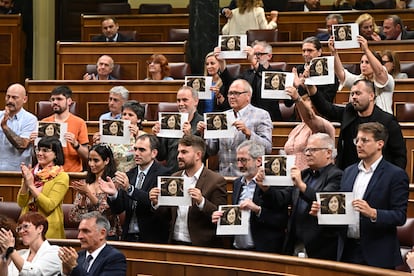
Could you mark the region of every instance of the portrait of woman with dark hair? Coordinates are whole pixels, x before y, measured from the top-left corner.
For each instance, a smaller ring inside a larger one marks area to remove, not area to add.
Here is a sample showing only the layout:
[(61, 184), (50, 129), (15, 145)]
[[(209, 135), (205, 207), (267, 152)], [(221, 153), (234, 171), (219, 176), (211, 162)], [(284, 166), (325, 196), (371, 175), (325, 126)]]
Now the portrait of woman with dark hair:
[(240, 51), (241, 48), (240, 43), (240, 37), (238, 36), (231, 36), (227, 37), (223, 37), (221, 45), (221, 50), (224, 51)]
[(181, 120), (181, 116), (178, 114), (164, 114), (161, 121), (161, 129), (172, 130), (180, 130)]
[(266, 73), (265, 78), (265, 89), (270, 90), (285, 90), (285, 87), (286, 75), (281, 73)]
[(345, 41), (352, 40), (352, 33), (351, 26), (349, 25), (343, 25), (339, 26), (336, 26), (334, 30), (334, 33), (335, 41)]
[(42, 137), (47, 136), (54, 137), (58, 139), (60, 138), (60, 124), (56, 123), (49, 123), (39, 122), (38, 137)]
[(343, 194), (335, 194), (323, 195), (322, 193), (321, 198), (321, 214), (345, 214), (345, 195)]
[(265, 160), (265, 175), (274, 176), (286, 176), (286, 157), (280, 156), (276, 157), (271, 157)]
[(182, 179), (172, 178), (170, 179), (168, 179), (162, 183), (161, 184), (161, 196), (165, 196), (182, 197), (184, 194), (183, 189), (184, 189), (183, 185), (183, 181)]
[(226, 114), (211, 114), (207, 121), (207, 130), (226, 130), (228, 129), (227, 122)]
[(123, 136), (124, 122), (122, 121), (104, 120), (103, 121), (103, 135), (104, 135)]
[(313, 62), (312, 63), (310, 69), (310, 76), (324, 76), (328, 75), (328, 70), (327, 59), (325, 58), (320, 58)]
[(239, 207), (226, 207), (222, 209), (223, 213), (223, 215), (221, 218), (220, 225), (241, 225), (241, 212)]
[(205, 91), (205, 79), (203, 78), (192, 78), (194, 79), (190, 79), (189, 83), (187, 84), (191, 87), (196, 91)]

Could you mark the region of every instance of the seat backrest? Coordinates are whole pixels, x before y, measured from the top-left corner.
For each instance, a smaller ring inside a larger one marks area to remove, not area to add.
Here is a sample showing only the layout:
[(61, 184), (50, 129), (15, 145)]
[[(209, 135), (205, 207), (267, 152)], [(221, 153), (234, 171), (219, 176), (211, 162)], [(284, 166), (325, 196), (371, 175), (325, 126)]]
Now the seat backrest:
[(406, 73), (408, 76), (408, 78), (414, 78), (414, 62), (409, 62), (411, 63), (401, 63), (400, 66), (400, 70), (402, 73)]
[(169, 29), (168, 37), (168, 41), (173, 42), (178, 42), (188, 40), (189, 33), (189, 29), (179, 28), (173, 28)]
[[(35, 115), (37, 116), (38, 120), (41, 120), (53, 114), (53, 110), (50, 101), (37, 101), (35, 107)], [(77, 108), (77, 104), (74, 100), (69, 108), (69, 110), (72, 114), (77, 115), (78, 113)]]
[(408, 266), (405, 261), (406, 259), (406, 254), (410, 251), (411, 251), (414, 245), (414, 218), (407, 218), (407, 219), (404, 225), (402, 226), (397, 227), (397, 235), (400, 245), (400, 249), (404, 263), (404, 264), (397, 267), (396, 269), (400, 271), (403, 271), (410, 272), (410, 270)]
[(399, 122), (414, 122), (414, 103), (406, 102), (395, 102), (394, 105), (395, 107), (394, 114)]
[(251, 30), (247, 30), (246, 35), (247, 33), (247, 41), (248, 45), (250, 45), (256, 40), (261, 41), (265, 41), (269, 43), (278, 41), (278, 30), (276, 29), (249, 29)]
[(178, 108), (177, 103), (173, 102), (159, 102), (157, 108), (154, 118), (154, 120), (158, 120), (158, 113), (161, 112), (178, 112)]
[[(113, 70), (111, 74), (114, 78), (119, 79), (117, 80), (121, 79), (121, 69), (120, 64), (114, 64)], [(86, 72), (89, 74), (97, 74), (97, 71), (96, 64), (87, 64), (86, 67)], [(83, 74), (85, 73), (81, 72), (83, 76)]]
[(127, 2), (122, 2), (120, 3), (99, 3), (97, 9), (98, 14), (130, 14), (131, 12), (131, 8), (129, 3)]
[(168, 14), (172, 13), (172, 5), (170, 4), (146, 4), (142, 3), (144, 4), (140, 4), (139, 8), (138, 13), (143, 14)]
[(287, 63), (285, 62), (270, 62), (270, 67), (274, 70), (286, 71)]
[(384, 0), (373, 0), (373, 1), (375, 5), (375, 9), (394, 9), (396, 6), (396, 1)]
[(7, 216), (7, 217), (13, 219), (16, 223), (19, 217), (20, 217), (21, 209), (16, 202), (5, 202), (1, 201), (0, 204), (0, 214)]
[(67, 239), (77, 239), (78, 233), (79, 232), (78, 230), (79, 222), (76, 222), (69, 219), (70, 216), (69, 216), (71, 209), (76, 205), (72, 204), (62, 204), (62, 208), (64, 216), (64, 227), (65, 235)]
[(294, 119), (295, 109), (295, 105), (294, 103), (291, 107), (287, 107), (284, 102), (285, 101), (279, 101), (279, 107), (281, 114), (283, 122), (284, 121), (291, 121), (293, 117)]
[(347, 63), (349, 64), (343, 64), (343, 67), (349, 71), (351, 73), (356, 74), (354, 75), (358, 75), (362, 72), (360, 70), (360, 66), (359, 62), (358, 64), (351, 64)]
[(123, 35), (127, 38), (132, 39), (134, 41), (138, 41), (137, 32), (136, 30), (121, 30), (123, 31), (119, 31), (117, 32)]
[(240, 75), (241, 65), (237, 63), (233, 63), (235, 64), (227, 64), (226, 67), (228, 71), (232, 77), (238, 77)]
[(170, 69), (170, 76), (175, 79), (184, 79), (186, 75), (190, 75), (191, 73), (191, 69), (189, 64), (185, 62), (171, 62), (169, 63)]

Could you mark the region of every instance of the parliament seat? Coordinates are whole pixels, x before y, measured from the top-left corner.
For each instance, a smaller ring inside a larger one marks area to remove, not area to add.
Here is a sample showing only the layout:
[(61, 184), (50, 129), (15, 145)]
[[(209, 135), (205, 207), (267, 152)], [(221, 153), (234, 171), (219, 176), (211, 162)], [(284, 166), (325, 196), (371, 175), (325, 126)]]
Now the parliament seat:
[[(114, 66), (111, 75), (117, 79), (120, 80), (121, 78), (121, 69), (120, 64), (114, 64)], [(86, 67), (86, 72), (89, 74), (97, 74), (97, 69), (96, 64), (87, 64)], [(82, 74), (80, 78), (81, 80), (84, 73), (85, 72), (81, 72), (81, 73)]]
[(399, 122), (414, 122), (414, 103), (410, 102), (394, 102), (394, 114), (398, 121)]
[(284, 121), (292, 121), (292, 118), (295, 118), (295, 105), (294, 103), (291, 107), (287, 107), (282, 99), (280, 102), (279, 100), (279, 107), (281, 114), (283, 122)]
[[(38, 120), (41, 120), (53, 114), (53, 110), (50, 101), (38, 101), (37, 103), (36, 101), (35, 112), (36, 117), (37, 115)], [(69, 108), (69, 110), (72, 114), (76, 115), (78, 114), (77, 109), (77, 103), (73, 101)]]
[(169, 62), (170, 70), (170, 76), (174, 79), (184, 79), (185, 77), (186, 76), (191, 74), (191, 69), (189, 64), (185, 62)]
[(130, 39), (132, 39), (132, 41), (138, 41), (137, 32), (136, 30), (123, 30), (121, 31), (117, 31), (121, 34)]
[(246, 35), (247, 33), (247, 44), (250, 45), (255, 41), (257, 40), (259, 41), (274, 42), (278, 41), (278, 30), (276, 29), (249, 29), (251, 30), (247, 30)]
[(157, 108), (157, 109), (154, 115), (154, 120), (158, 120), (158, 113), (161, 112), (178, 112), (178, 108), (177, 103), (173, 102), (159, 102)]
[(138, 12), (140, 14), (168, 14), (172, 13), (172, 5), (170, 4), (146, 4), (142, 3), (144, 4), (140, 4)]
[(131, 9), (130, 4), (126, 2), (121, 2), (123, 3), (99, 3), (98, 6), (97, 10), (98, 14), (106, 14), (104, 15), (113, 14), (131, 14)]
[(270, 66), (273, 70), (284, 71), (286, 71), (287, 67), (287, 63), (285, 62), (269, 62)]
[(402, 271), (410, 272), (410, 268), (408, 266), (405, 261), (406, 259), (406, 254), (412, 250), (414, 245), (414, 218), (407, 218), (406, 223), (402, 226), (397, 227), (397, 233), (398, 239), (400, 243), (401, 252), (404, 263), (403, 265), (397, 267), (396, 269)]
[(170, 28), (168, 34), (168, 41), (173, 42), (185, 41), (188, 40), (189, 33), (189, 29), (185, 28)]
[(240, 74), (241, 69), (241, 65), (237, 63), (232, 63), (234, 64), (227, 64), (226, 67), (229, 73), (232, 77), (238, 77)]
[(408, 76), (408, 78), (414, 78), (414, 62), (410, 62), (406, 63), (401, 63), (400, 66), (400, 70), (402, 73), (406, 73)]

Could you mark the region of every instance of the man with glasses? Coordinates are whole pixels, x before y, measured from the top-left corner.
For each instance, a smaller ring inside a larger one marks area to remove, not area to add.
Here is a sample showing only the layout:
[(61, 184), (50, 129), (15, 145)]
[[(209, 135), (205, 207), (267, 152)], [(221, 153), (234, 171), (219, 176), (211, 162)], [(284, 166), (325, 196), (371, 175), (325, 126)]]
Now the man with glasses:
[[(249, 230), (248, 235), (236, 235), (234, 238), (233, 247), (237, 249), (261, 251), (261, 252), (282, 253), (283, 244), (288, 216), (288, 205), (283, 203), (284, 188), (264, 186), (263, 183), (264, 176), (263, 169), (260, 168), (262, 163), (262, 157), (265, 153), (264, 147), (260, 144), (253, 141), (247, 140), (240, 144), (237, 148), (237, 166), (242, 175), (234, 181), (232, 200), (232, 204), (239, 205), (241, 209), (250, 211)], [(215, 211), (212, 216), (213, 223), (217, 223), (219, 218), (223, 216), (223, 211)]]
[[(89, 144), (88, 133), (86, 123), (83, 119), (70, 113), (69, 109), (72, 102), (72, 92), (68, 86), (58, 86), (52, 90), (50, 100), (54, 114), (42, 120), (46, 122), (67, 123), (67, 132), (63, 135), (68, 145), (63, 148), (65, 159), (63, 167), (66, 172), (77, 172), (82, 171), (82, 162), (87, 162), (88, 154), (88, 142)], [(30, 138), (34, 139), (37, 136), (37, 132), (33, 132)]]
[(333, 163), (336, 155), (335, 142), (327, 133), (316, 133), (309, 137), (304, 152), (307, 164), (310, 167), (301, 172), (295, 165), (291, 170), (291, 176), (294, 186), (286, 189), (288, 204), (292, 205), (292, 212), (288, 224), (287, 238), (285, 244), (285, 253), (296, 256), (301, 252), (312, 258), (336, 260), (338, 235), (334, 228), (318, 225), (318, 221), (316, 217), (309, 214), (312, 202), (316, 200), (316, 192), (331, 192), (340, 190), (340, 183), (342, 175), (342, 170), (338, 169)]
[(109, 93), (108, 104), (109, 112), (102, 114), (99, 118), (99, 120), (121, 119), (122, 115), (122, 107), (124, 103), (128, 100), (129, 92), (124, 86), (115, 86), (110, 89)]
[[(224, 176), (241, 176), (241, 173), (238, 169), (236, 159), (236, 149), (239, 144), (246, 140), (251, 140), (261, 144), (265, 147), (265, 153), (270, 154), (272, 150), (272, 131), (273, 125), (269, 113), (263, 109), (255, 107), (250, 104), (250, 100), (252, 95), (252, 88), (246, 80), (238, 79), (233, 82), (230, 87), (228, 93), (228, 101), (231, 109), (226, 112), (234, 114), (235, 120), (233, 124), (235, 131), (233, 138), (207, 139), (208, 152), (209, 156), (218, 154), (219, 160), (219, 172)], [(198, 122), (197, 128), (202, 134), (206, 126), (204, 122)]]
[[(344, 171), (341, 183), (341, 191), (353, 192), (354, 198), (351, 206), (360, 214), (356, 224), (349, 225), (341, 231), (338, 246), (338, 260), (340, 261), (392, 269), (403, 263), (397, 235), (397, 227), (405, 224), (408, 199), (409, 187), (408, 177), (404, 170), (383, 159), (383, 150), (389, 138), (387, 128), (379, 122), (367, 122), (359, 125), (355, 140), (355, 144), (360, 162), (353, 164)], [(312, 214), (316, 213), (321, 206), (315, 202), (312, 206)]]
[(17, 83), (9, 86), (6, 92), (5, 101), (5, 109), (0, 112), (0, 120), (1, 124), (0, 135), (0, 171), (20, 171), (20, 163), (31, 164), (31, 151), (30, 134), (37, 129), (37, 118), (32, 114), (26, 111), (23, 106), (27, 101), (27, 97), (25, 88)]
[(338, 156), (336, 160), (336, 164), (340, 169), (344, 169), (350, 165), (358, 162), (359, 158), (355, 147), (353, 141), (356, 135), (358, 126), (362, 123), (371, 122), (378, 122), (384, 125), (388, 130), (390, 139), (385, 143), (383, 150), (384, 158), (388, 161), (404, 169), (405, 169), (407, 160), (406, 155), (406, 147), (400, 127), (395, 117), (379, 108), (375, 103), (375, 95), (374, 84), (370, 81), (361, 79), (356, 81), (351, 88), (351, 102), (344, 107), (335, 105), (327, 101), (321, 94), (316, 87), (308, 86), (308, 91), (314, 106), (320, 114), (331, 121), (341, 122), (341, 128), (338, 140)]

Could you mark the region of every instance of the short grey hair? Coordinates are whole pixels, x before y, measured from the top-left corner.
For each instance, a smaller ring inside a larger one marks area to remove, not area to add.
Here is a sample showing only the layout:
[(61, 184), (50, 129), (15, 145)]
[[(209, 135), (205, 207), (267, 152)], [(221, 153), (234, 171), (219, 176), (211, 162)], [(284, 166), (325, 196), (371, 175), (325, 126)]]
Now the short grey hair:
[(268, 43), (265, 41), (260, 41), (256, 40), (252, 43), (251, 47), (254, 47), (255, 45), (259, 45), (263, 47), (268, 54), (272, 54), (272, 46)]
[(319, 133), (321, 132), (310, 135), (307, 140), (312, 139), (316, 139), (322, 141), (323, 147), (330, 149), (332, 151), (331, 156), (332, 159), (335, 159), (337, 155), (337, 151), (335, 147), (335, 141), (326, 133)]
[(335, 20), (339, 23), (343, 23), (343, 16), (339, 14), (335, 13), (334, 14), (330, 14), (327, 16), (326, 16), (325, 20), (327, 21), (331, 19), (337, 19)]
[(264, 146), (256, 141), (249, 140), (245, 140), (237, 147), (237, 151), (241, 150), (243, 148), (247, 147), (249, 155), (254, 159), (258, 159), (257, 158), (262, 156), (265, 155), (265, 150)]
[(178, 91), (177, 92), (177, 93), (181, 91), (187, 90), (191, 91), (192, 95), (192, 97), (196, 100), (200, 99), (199, 98), (198, 91), (189, 86), (185, 85), (181, 86), (183, 87), (180, 87)]
[(237, 79), (233, 81), (233, 83), (237, 82), (241, 82), (243, 86), (243, 90), (247, 92), (250, 97), (252, 96), (252, 87), (249, 82), (243, 79)]
[(127, 101), (129, 96), (129, 91), (123, 86), (115, 86), (111, 88), (109, 92), (111, 94), (116, 94), (121, 96), (124, 100), (125, 101)]
[(96, 219), (96, 222), (98, 229), (105, 229), (106, 231), (107, 236), (110, 230), (110, 224), (107, 218), (97, 211), (91, 211), (93, 212), (86, 213), (81, 216), (81, 220), (86, 220), (94, 218)]

